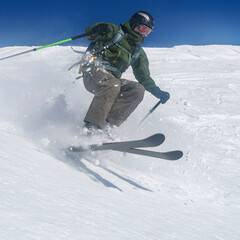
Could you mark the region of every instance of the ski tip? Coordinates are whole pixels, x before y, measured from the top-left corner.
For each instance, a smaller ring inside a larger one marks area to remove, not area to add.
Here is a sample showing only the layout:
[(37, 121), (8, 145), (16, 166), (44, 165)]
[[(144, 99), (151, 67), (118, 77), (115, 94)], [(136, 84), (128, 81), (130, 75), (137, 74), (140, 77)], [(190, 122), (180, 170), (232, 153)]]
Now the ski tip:
[(183, 152), (179, 150), (175, 150), (177, 151), (174, 151), (172, 155), (172, 159), (170, 160), (178, 160), (183, 157)]
[(165, 141), (165, 135), (160, 133), (156, 133), (158, 134), (155, 134), (149, 137), (149, 140), (150, 138), (152, 142), (155, 142), (156, 146), (160, 145), (161, 144)]
[(179, 151), (180, 158), (183, 157), (183, 152), (181, 151)]
[(154, 137), (155, 136), (156, 137), (160, 137), (165, 139), (165, 135), (161, 133), (157, 133), (151, 136)]

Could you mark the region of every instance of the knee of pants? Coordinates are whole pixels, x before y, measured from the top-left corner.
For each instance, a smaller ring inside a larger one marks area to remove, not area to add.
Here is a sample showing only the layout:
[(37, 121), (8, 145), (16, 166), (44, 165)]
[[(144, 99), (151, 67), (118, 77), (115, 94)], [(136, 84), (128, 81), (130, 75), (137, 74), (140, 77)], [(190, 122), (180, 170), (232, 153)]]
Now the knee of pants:
[(111, 100), (116, 98), (119, 94), (120, 93), (121, 85), (119, 82), (117, 82), (110, 84), (108, 82), (108, 84), (104, 86), (104, 85), (100, 87), (100, 91), (95, 95), (104, 95), (106, 99), (107, 99)]

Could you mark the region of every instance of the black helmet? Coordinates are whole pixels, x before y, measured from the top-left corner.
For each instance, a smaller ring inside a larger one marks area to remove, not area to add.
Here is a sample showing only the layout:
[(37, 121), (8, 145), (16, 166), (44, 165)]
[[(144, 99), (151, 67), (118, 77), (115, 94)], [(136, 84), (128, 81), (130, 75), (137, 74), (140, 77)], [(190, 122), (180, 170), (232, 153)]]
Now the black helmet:
[(154, 20), (150, 13), (143, 11), (138, 11), (138, 12), (134, 14), (130, 20), (130, 25), (133, 30), (136, 26), (143, 25), (144, 25), (152, 29), (154, 28)]

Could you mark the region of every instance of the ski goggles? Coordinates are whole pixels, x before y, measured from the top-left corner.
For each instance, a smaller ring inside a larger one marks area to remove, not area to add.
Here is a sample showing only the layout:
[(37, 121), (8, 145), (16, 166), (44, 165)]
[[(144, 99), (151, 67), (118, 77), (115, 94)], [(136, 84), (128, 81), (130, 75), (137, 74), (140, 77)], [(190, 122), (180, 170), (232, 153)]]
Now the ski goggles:
[(139, 33), (144, 37), (148, 36), (153, 30), (150, 28), (144, 25), (139, 25), (135, 27), (134, 31)]

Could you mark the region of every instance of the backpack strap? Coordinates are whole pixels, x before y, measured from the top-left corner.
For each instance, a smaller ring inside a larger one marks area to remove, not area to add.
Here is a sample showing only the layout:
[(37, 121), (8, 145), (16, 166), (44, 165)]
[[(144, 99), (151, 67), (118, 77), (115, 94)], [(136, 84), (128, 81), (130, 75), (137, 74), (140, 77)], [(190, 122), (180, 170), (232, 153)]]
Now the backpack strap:
[(119, 41), (120, 42), (124, 36), (125, 33), (124, 32), (121, 27), (119, 27), (119, 31), (118, 32), (114, 37), (113, 39), (112, 39), (108, 42), (104, 44), (104, 47), (108, 48), (114, 45), (117, 45)]

